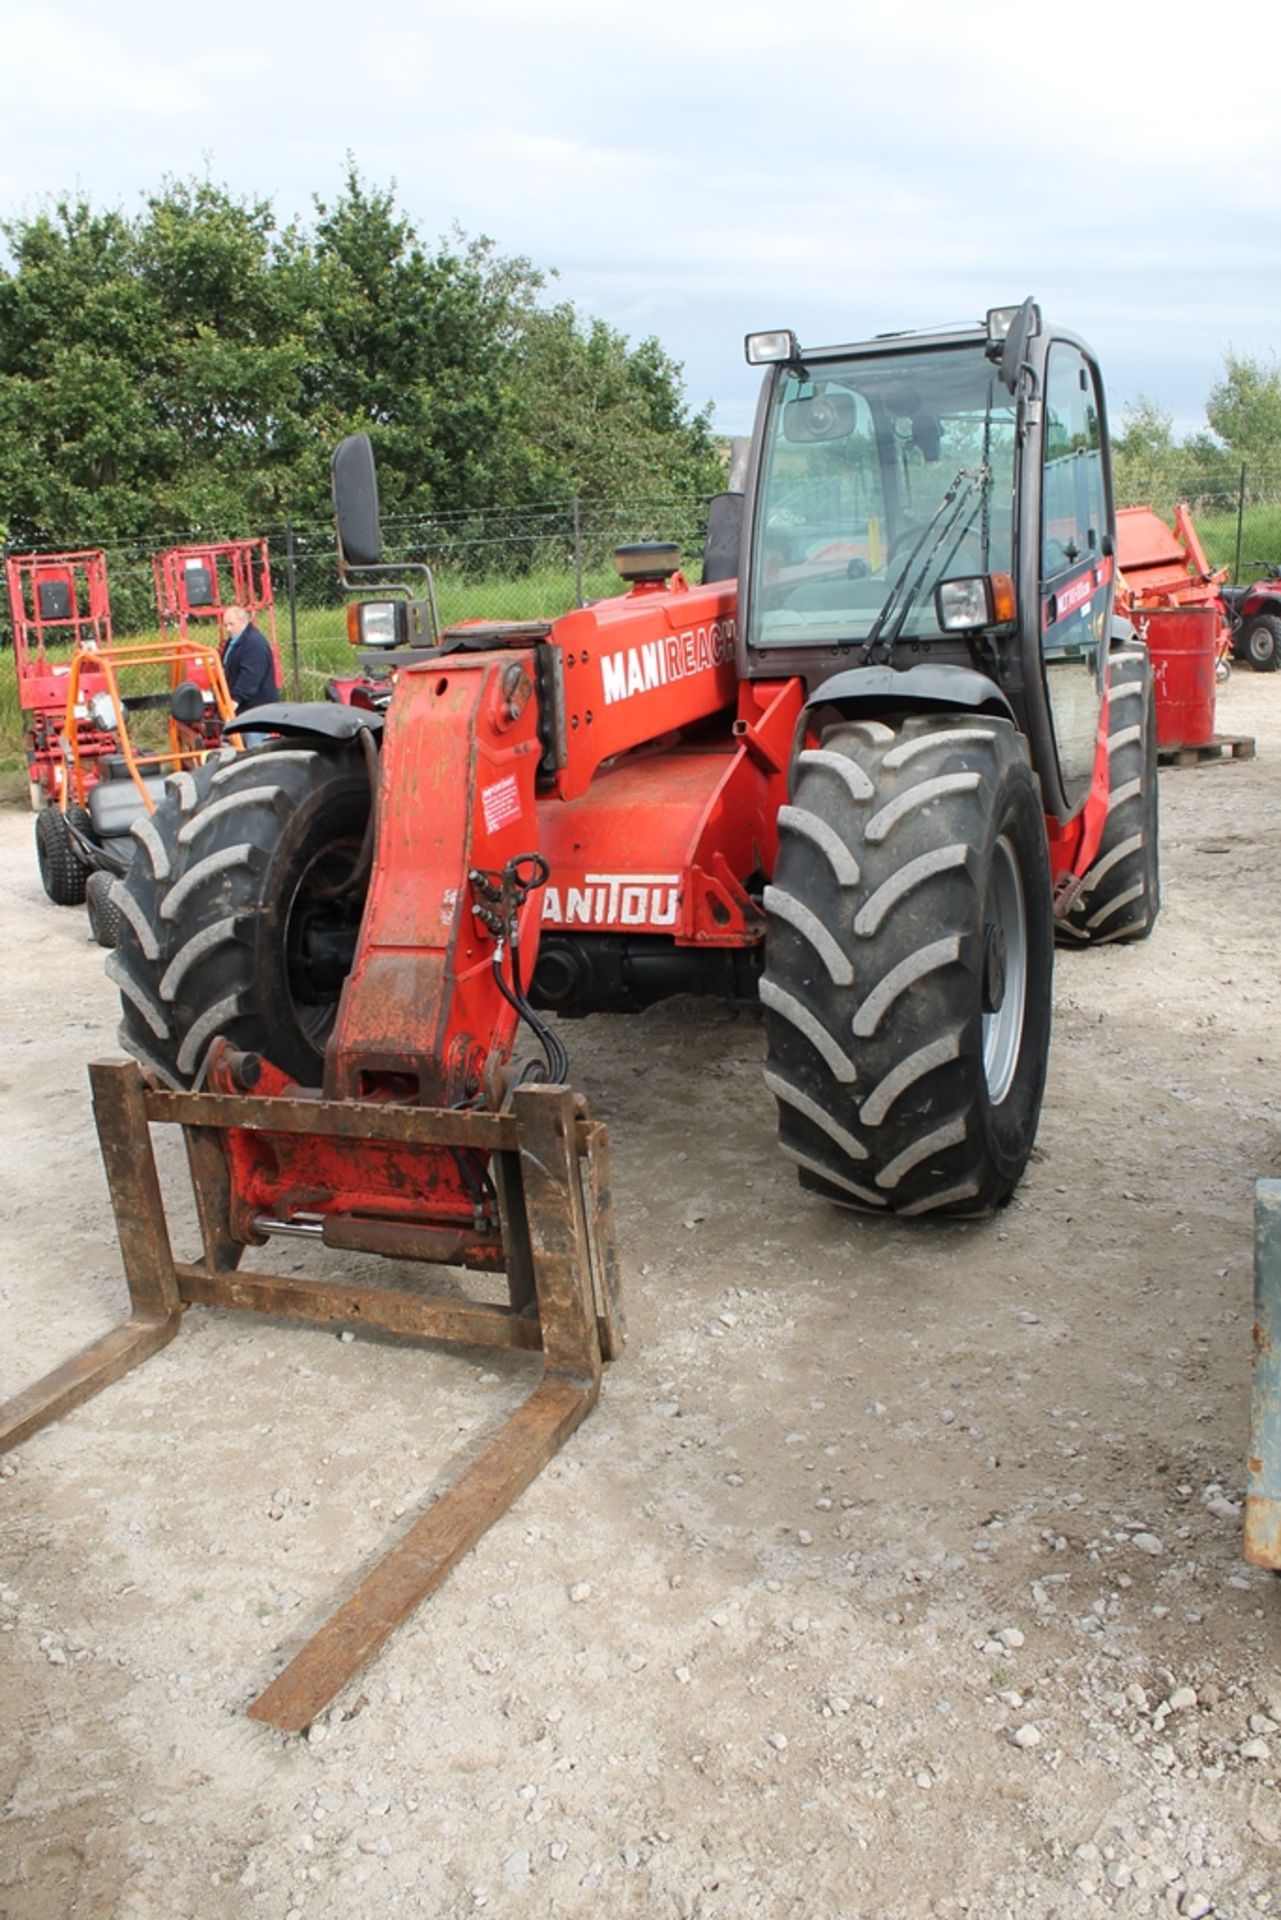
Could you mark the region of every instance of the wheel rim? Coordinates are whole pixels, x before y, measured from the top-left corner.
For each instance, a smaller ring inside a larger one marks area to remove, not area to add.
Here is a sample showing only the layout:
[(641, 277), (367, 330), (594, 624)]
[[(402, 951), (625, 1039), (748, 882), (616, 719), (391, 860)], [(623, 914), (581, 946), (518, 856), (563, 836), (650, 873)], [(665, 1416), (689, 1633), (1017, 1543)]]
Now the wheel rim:
[(1261, 662), (1271, 661), (1276, 650), (1276, 638), (1268, 628), (1259, 627), (1254, 629), (1250, 637), (1249, 646), (1254, 659)]
[(1028, 973), (1026, 909), (1022, 881), (1014, 850), (1008, 839), (1001, 836), (995, 847), (987, 924), (984, 930), (984, 971), (986, 988), (989, 971), (989, 955), (998, 951), (1001, 956), (1001, 990), (992, 1009), (983, 1012), (983, 1069), (992, 1105), (1000, 1105), (1008, 1095), (1014, 1081), (1022, 1045)]
[(318, 922), (330, 933), (350, 935), (353, 948), (364, 904), (364, 891), (356, 898), (346, 890), (361, 856), (361, 841), (355, 838), (342, 838), (315, 852), (302, 871), (287, 906), (285, 937), (285, 966), (288, 991), (298, 1029), (317, 1054), (322, 1054), (333, 1024), (341, 988), (341, 978), (317, 977), (308, 955), (309, 942)]

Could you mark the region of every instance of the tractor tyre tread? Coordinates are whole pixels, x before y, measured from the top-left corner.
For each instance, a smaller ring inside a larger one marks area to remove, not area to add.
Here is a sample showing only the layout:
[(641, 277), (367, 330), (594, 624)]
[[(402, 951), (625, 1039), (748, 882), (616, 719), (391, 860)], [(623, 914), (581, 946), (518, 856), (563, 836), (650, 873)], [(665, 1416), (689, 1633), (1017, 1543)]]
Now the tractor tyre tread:
[(1146, 938), (1153, 931), (1160, 909), (1158, 762), (1155, 704), (1150, 660), (1146, 648), (1131, 645), (1111, 656), (1108, 725), (1110, 804), (1102, 839), (1080, 894), (1057, 927), (1060, 944), (1077, 946), (1132, 942)]
[(201, 1067), (209, 1042), (219, 1034), (241, 1051), (261, 1053), (298, 1082), (317, 1086), (322, 1078), (324, 1045), (337, 997), (297, 1001), (285, 949), (297, 889), (308, 863), (330, 855), (350, 866), (363, 836), (370, 801), (364, 759), (345, 749), (336, 752), (265, 747), (253, 753), (212, 760), (171, 789), (153, 814), (135, 823), (136, 853), (116, 895), (120, 919), (118, 947), (106, 966), (122, 997), (121, 1044), (176, 1089), (188, 1086)]
[[(766, 959), (761, 988), (768, 1038), (766, 1085), (778, 1102), (780, 1148), (797, 1166), (802, 1185), (844, 1205), (880, 1213), (982, 1215), (1008, 1200), (1031, 1153), (1045, 1080), (1053, 950), (1050, 873), (1042, 807), (1024, 742), (1008, 720), (949, 715), (841, 724), (824, 735), (820, 749), (801, 753), (791, 804), (780, 811), (780, 854), (766, 898)], [(1016, 866), (1022, 896), (1025, 993), (1010, 1086), (994, 1102), (985, 1077), (983, 992), (990, 909), (998, 857)]]

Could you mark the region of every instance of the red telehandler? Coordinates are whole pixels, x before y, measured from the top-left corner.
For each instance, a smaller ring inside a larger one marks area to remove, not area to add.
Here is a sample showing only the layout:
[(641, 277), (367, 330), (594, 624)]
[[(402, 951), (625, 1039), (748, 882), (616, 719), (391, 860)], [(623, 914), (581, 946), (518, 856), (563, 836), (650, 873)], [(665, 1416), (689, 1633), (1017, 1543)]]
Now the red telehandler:
[[(119, 891), (124, 927), (108, 967), (123, 996), (122, 1041), (137, 1064), (95, 1066), (95, 1097), (135, 1306), (132, 1360), (171, 1334), (183, 1304), (200, 1300), (475, 1339), (484, 1313), (493, 1339), (542, 1346), (546, 1371), (533, 1401), (250, 1710), (278, 1727), (301, 1727), (538, 1468), (587, 1409), (619, 1337), (603, 1134), (570, 1091), (564, 1015), (637, 1011), (672, 993), (761, 1000), (781, 1148), (816, 1195), (880, 1215), (983, 1215), (1009, 1199), (1032, 1149), (1046, 1074), (1054, 932), (1084, 944), (1143, 938), (1158, 914), (1156, 751), (1148, 658), (1114, 614), (1115, 526), (1102, 382), (1088, 347), (1044, 322), (1032, 300), (971, 327), (811, 349), (786, 331), (748, 336), (748, 360), (766, 369), (744, 490), (713, 501), (701, 586), (685, 581), (674, 549), (648, 544), (618, 554), (628, 592), (546, 622), (437, 628), (430, 601), (380, 588), (377, 487), (368, 439), (345, 440), (333, 461), (341, 564), (364, 634), (392, 644), (393, 690), (385, 711), (286, 703), (242, 718), (277, 733), (273, 744), (178, 777), (166, 804), (138, 827), (139, 853)], [(284, 1232), (332, 1246), (507, 1271), (510, 1303), (490, 1308), (237, 1271), (244, 1249)], [(206, 1249), (200, 1266), (174, 1266), (155, 1192), (141, 1189), (148, 1119), (179, 1122), (187, 1134)]]

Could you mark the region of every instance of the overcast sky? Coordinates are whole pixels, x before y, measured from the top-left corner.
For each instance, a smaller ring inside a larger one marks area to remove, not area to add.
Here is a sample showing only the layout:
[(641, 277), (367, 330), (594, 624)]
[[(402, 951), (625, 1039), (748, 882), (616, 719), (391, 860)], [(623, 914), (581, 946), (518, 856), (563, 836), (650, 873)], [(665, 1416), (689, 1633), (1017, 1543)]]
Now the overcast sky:
[(819, 0), (807, 9), (742, 0), (723, 8), (661, 0), (611, 7), (606, 0), (433, 0), (257, 5), (235, 0), (192, 14), (154, 0), (6, 0), (0, 22), (6, 96), (0, 118), (0, 213), (29, 214), (69, 190), (133, 212), (165, 176), (206, 175), (237, 193), (272, 196), (282, 223), (339, 191), (348, 149), (372, 184), (389, 184), (429, 241), (459, 225), (560, 274), (557, 292), (636, 338), (652, 332), (684, 366), (688, 392), (729, 433), (748, 429), (758, 378), (742, 362), (745, 331), (787, 324), (809, 345), (967, 319), (1033, 292), (1051, 317), (1085, 335), (1102, 359), (1114, 418), (1140, 392), (1159, 401), (1183, 430), (1195, 428), (1227, 347), (1269, 358), (1281, 343), (1281, 128), (1269, 81), (1277, 24), (1272, 7), (1240, 0), (1011, 5), (1010, 0)]

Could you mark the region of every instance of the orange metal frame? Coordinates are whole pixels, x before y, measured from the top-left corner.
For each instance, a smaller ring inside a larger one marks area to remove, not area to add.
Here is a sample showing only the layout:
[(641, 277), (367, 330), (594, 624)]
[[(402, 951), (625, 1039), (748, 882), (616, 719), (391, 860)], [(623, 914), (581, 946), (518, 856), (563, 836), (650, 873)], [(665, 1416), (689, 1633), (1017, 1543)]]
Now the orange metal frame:
[[(71, 800), (83, 806), (97, 772), (95, 761), (101, 755), (87, 753), (75, 718), (89, 694), (83, 682), (90, 677), (94, 691), (107, 694), (115, 716), (111, 750), (121, 755), (147, 812), (155, 812), (155, 802), (146, 783), (147, 775), (155, 771), (174, 772), (202, 762), (213, 746), (238, 738), (228, 727), (235, 714), (217, 648), (190, 641), (113, 644), (93, 656), (80, 652), (72, 659), (67, 690), (63, 738), (68, 773), (59, 802), (65, 807)], [(153, 678), (157, 669), (165, 671), (170, 691), (186, 680), (212, 695), (217, 722), (188, 727), (169, 715), (166, 720), (168, 744), (165, 750), (139, 754), (135, 750), (128, 721), (128, 694), (122, 690), (121, 675), (143, 674)]]

